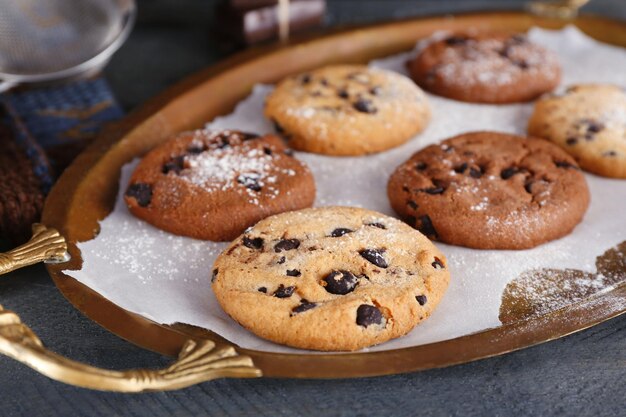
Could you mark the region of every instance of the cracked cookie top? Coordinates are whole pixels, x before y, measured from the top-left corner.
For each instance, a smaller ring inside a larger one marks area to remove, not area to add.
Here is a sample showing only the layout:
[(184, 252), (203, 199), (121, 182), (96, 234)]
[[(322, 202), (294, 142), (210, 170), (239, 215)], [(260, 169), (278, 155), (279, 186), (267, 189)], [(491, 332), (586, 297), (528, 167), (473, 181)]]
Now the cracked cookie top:
[(543, 140), (493, 132), (473, 132), (458, 136), (420, 150), (393, 172), (388, 184), (388, 194), (392, 207), (410, 224), (430, 237), (452, 244), (484, 249), (519, 249), (532, 247), (567, 234), (581, 221), (589, 203), (589, 193), (585, 179), (574, 159), (555, 145)]

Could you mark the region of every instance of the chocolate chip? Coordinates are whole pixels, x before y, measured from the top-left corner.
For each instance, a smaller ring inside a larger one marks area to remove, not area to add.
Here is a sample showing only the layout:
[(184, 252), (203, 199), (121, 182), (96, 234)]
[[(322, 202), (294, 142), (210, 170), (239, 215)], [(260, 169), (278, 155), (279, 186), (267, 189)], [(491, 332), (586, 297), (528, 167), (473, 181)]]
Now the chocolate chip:
[(380, 223), (374, 222), (375, 223), (370, 223), (366, 224), (366, 226), (370, 226), (379, 228), (380, 229), (386, 230), (387, 229), (385, 225)]
[(429, 237), (437, 238), (438, 235), (430, 218), (427, 214), (419, 217), (416, 221), (416, 227), (420, 232)]
[(512, 63), (516, 66), (523, 70), (527, 69), (530, 67), (526, 60), (511, 60)]
[(337, 95), (341, 98), (345, 99), (349, 98), (349, 94), (347, 90), (343, 89), (341, 89), (337, 91)]
[(127, 190), (125, 196), (134, 198), (139, 206), (144, 207), (148, 206), (150, 204), (152, 196), (152, 188), (150, 184), (142, 183), (136, 183), (130, 185)]
[(287, 270), (286, 273), (287, 276), (295, 277), (299, 277), (301, 276), (301, 272), (300, 271), (296, 269), (291, 269), (293, 270)]
[(527, 182), (526, 182), (524, 186), (526, 192), (530, 194), (532, 194), (532, 188), (533, 182), (531, 181)]
[(427, 301), (427, 297), (424, 295), (419, 295), (415, 297), (416, 300), (419, 304), (421, 306), (425, 305)]
[(273, 152), (272, 151), (269, 147), (264, 147), (263, 150), (266, 155), (271, 156)]
[(502, 179), (506, 180), (510, 178), (520, 172), (520, 170), (516, 167), (510, 167), (502, 170), (500, 175)]
[(284, 264), (286, 260), (285, 256), (281, 256), (277, 262), (277, 264)]
[(257, 291), (263, 293), (267, 293), (267, 288), (265, 287), (259, 287)]
[(445, 267), (442, 261), (437, 257), (435, 257), (434, 260), (431, 265), (432, 265), (434, 269), (445, 269)]
[(259, 138), (261, 136), (255, 133), (243, 132), (238, 132), (239, 135), (242, 141), (247, 141)]
[(377, 113), (377, 109), (372, 102), (372, 101), (365, 99), (360, 99), (353, 103), (353, 106), (357, 111), (370, 114), (374, 114)]
[(295, 287), (294, 286), (290, 286), (286, 287), (284, 285), (280, 284), (276, 291), (272, 295), (278, 298), (286, 298), (291, 297), (295, 289)]
[(321, 78), (320, 80), (320, 84), (322, 84), (324, 86), (329, 86), (329, 83), (327, 79), (325, 78)]
[(297, 306), (292, 309), (292, 315), (295, 314), (304, 312), (316, 307), (317, 305), (316, 303), (310, 302), (309, 301), (305, 299), (301, 299), (301, 304)]
[(244, 246), (248, 247), (248, 248), (257, 250), (262, 249), (264, 243), (263, 239), (259, 237), (255, 238), (250, 238), (246, 236), (243, 237), (243, 242)]
[(573, 168), (577, 168), (576, 166), (566, 161), (555, 161), (555, 165), (560, 168), (566, 168), (564, 169)]
[(617, 156), (617, 152), (613, 150), (611, 150), (603, 153), (602, 156), (608, 157), (612, 157)]
[(385, 249), (365, 249), (358, 252), (365, 259), (371, 263), (381, 268), (387, 268), (389, 265), (384, 257)]
[(478, 167), (479, 168), (471, 167), (469, 173), (469, 175), (473, 178), (477, 179), (482, 177), (483, 173), (483, 172), (482, 168)]
[(343, 295), (347, 294), (351, 292), (355, 289), (358, 282), (358, 278), (353, 274), (347, 271), (342, 270), (340, 271), (333, 271), (321, 280), (327, 285), (324, 285), (324, 289), (328, 292), (332, 294), (339, 295)]
[(356, 324), (367, 328), (370, 325), (377, 324), (381, 324), (384, 318), (381, 312), (375, 306), (363, 304), (358, 307), (357, 311)]
[(300, 245), (300, 241), (297, 239), (284, 239), (276, 243), (274, 247), (275, 252), (280, 253), (278, 252), (293, 250), (297, 249)]
[(440, 187), (429, 187), (431, 188), (421, 189), (418, 191), (424, 192), (431, 195), (436, 195), (444, 193), (445, 189), (446, 188)]
[(330, 235), (332, 237), (340, 237), (348, 233), (354, 232), (353, 231), (353, 230), (346, 228), (337, 228), (333, 230)]
[(451, 36), (447, 38), (446, 38), (444, 42), (448, 45), (452, 46), (465, 44), (468, 40), (466, 37), (460, 36)]
[(302, 84), (306, 84), (310, 83), (311, 79), (311, 75), (307, 73), (308, 74), (302, 74), (300, 80)]
[(214, 282), (216, 280), (218, 273), (218, 268), (214, 269), (213, 269), (212, 273), (211, 282)]
[(205, 150), (203, 146), (202, 145), (194, 144), (187, 148), (187, 152), (191, 154), (199, 154), (203, 152)]
[(566, 144), (571, 146), (576, 144), (578, 141), (578, 139), (573, 137), (570, 137), (566, 139)]
[(381, 93), (382, 89), (380, 86), (373, 86), (369, 91), (369, 93), (375, 96), (379, 95)]
[(419, 206), (416, 202), (412, 200), (408, 200), (407, 202), (407, 206), (414, 210), (417, 210)]
[(604, 129), (604, 125), (602, 123), (595, 121), (591, 120), (587, 120), (587, 132), (594, 133), (594, 134), (599, 132)]
[(165, 163), (162, 168), (162, 172), (163, 174), (167, 174), (170, 172), (174, 172), (175, 174), (179, 174), (184, 168), (184, 156), (179, 156), (172, 158), (169, 162)]
[(416, 219), (414, 216), (408, 215), (409, 216), (404, 216), (403, 219), (406, 223), (414, 227), (416, 227)]
[(427, 164), (423, 162), (418, 162), (416, 165), (416, 170), (421, 171), (425, 170), (427, 168)]
[(465, 171), (468, 167), (468, 163), (462, 163), (454, 168), (454, 171), (457, 173), (461, 174), (465, 172)]
[(237, 182), (243, 185), (247, 188), (251, 190), (256, 192), (261, 191), (262, 187), (259, 183), (259, 178), (255, 175), (256, 176), (242, 174), (237, 178)]

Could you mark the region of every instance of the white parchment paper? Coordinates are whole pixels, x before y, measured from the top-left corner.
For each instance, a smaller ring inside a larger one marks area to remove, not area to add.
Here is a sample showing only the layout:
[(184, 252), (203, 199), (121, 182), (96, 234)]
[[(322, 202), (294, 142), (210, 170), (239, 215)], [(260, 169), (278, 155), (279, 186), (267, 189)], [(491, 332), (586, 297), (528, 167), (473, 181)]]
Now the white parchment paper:
[[(123, 308), (164, 324), (181, 322), (211, 329), (241, 347), (274, 352), (293, 352), (297, 350), (262, 340), (241, 327), (221, 310), (210, 288), (210, 275), (213, 261), (226, 244), (200, 241), (177, 236), (161, 231), (130, 215), (121, 197), (137, 160), (123, 168), (119, 195), (113, 212), (101, 222), (101, 232), (95, 239), (78, 244), (84, 262), (81, 271), (64, 271)], [(626, 239), (626, 181), (608, 179), (586, 174), (593, 200), (583, 222), (567, 237), (525, 251), (483, 251), (437, 244), (449, 259), (451, 278), (449, 289), (433, 316), (406, 336), (369, 349), (375, 351), (413, 346), (452, 338), (497, 326), (501, 295), (507, 283), (524, 271), (535, 268), (572, 268), (594, 272), (595, 257)], [(427, 130), (404, 145), (380, 154), (362, 157), (332, 157), (302, 153), (296, 155), (308, 164), (315, 177), (318, 191), (316, 205), (348, 205), (364, 207), (394, 216), (386, 197), (386, 184), (391, 172), (417, 150), (451, 136), (473, 130), (490, 130), (525, 134), (527, 120), (532, 111), (532, 104), (494, 105), (469, 104), (429, 95), (434, 117)], [(571, 26), (561, 31), (530, 30), (530, 39), (558, 53), (563, 67), (562, 85), (584, 82), (603, 82), (626, 86), (626, 50), (595, 42)], [(270, 123), (263, 118), (263, 101), (272, 86), (258, 85), (250, 96), (241, 102), (232, 114), (218, 118), (207, 126), (215, 129), (230, 128), (261, 133), (273, 131)], [(404, 63), (415, 51), (371, 62), (370, 65), (405, 73)]]

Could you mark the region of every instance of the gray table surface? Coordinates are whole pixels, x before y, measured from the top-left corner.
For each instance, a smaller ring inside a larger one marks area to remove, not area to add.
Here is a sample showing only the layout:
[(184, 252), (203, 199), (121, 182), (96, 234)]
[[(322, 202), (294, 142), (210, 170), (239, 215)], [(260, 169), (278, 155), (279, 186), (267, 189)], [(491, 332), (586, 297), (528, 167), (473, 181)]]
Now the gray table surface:
[[(94, 392), (54, 382), (7, 358), (0, 356), (0, 416), (58, 415), (63, 416), (102, 415), (139, 416), (194, 415), (237, 416), (385, 416), (447, 415), (470, 416), (500, 415), (575, 416), (626, 416), (626, 315), (580, 333), (552, 342), (499, 357), (444, 369), (392, 376), (351, 380), (218, 380), (175, 392), (129, 395)], [(108, 66), (106, 73), (117, 96), (126, 109), (131, 109), (181, 78), (224, 57), (215, 39), (208, 35), (214, 2), (206, 0), (153, 0), (141, 2), (138, 25), (128, 41)], [(0, 280), (0, 302), (7, 308), (17, 311), (50, 348), (73, 359), (112, 369), (165, 366), (171, 359), (135, 347), (96, 325), (72, 307), (57, 290), (41, 265), (9, 274)], [(519, 9), (523, 1), (381, 1), (329, 0), (328, 24), (361, 23), (400, 17), (469, 10)], [(626, 20), (626, 0), (594, 0), (585, 10)]]

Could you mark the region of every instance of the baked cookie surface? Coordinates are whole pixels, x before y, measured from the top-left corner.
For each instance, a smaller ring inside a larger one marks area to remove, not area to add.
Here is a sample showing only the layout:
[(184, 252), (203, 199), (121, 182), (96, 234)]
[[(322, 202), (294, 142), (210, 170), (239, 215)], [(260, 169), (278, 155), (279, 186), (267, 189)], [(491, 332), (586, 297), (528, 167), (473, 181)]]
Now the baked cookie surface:
[(235, 131), (212, 132), (199, 130), (179, 134), (149, 152), (141, 161), (133, 173), (125, 194), (125, 200), (131, 213), (159, 228), (177, 234), (206, 240), (221, 241), (233, 239), (258, 220), (277, 213), (312, 206), (315, 196), (315, 185), (313, 177), (306, 165), (293, 157), (280, 138), (272, 135), (263, 136)]
[(534, 111), (529, 121), (528, 134), (550, 140), (562, 148), (575, 158), (584, 170), (607, 177), (626, 178), (626, 90), (613, 85), (588, 84), (571, 86), (563, 94), (545, 97), (536, 102)]
[(324, 207), (280, 214), (261, 221), (238, 238), (219, 256), (214, 265), (212, 287), (221, 306), (234, 320), (257, 335), (275, 342), (304, 349), (348, 351), (374, 345), (405, 334), (432, 313), (448, 286), (449, 276), (446, 259), (427, 238), (399, 220), (365, 209), (346, 207)]
[(407, 77), (390, 71), (353, 65), (342, 65), (323, 68), (283, 80), (268, 97), (265, 104), (265, 115), (274, 122), (277, 131), (288, 139), (289, 146), (299, 150), (330, 155), (359, 155), (379, 152), (400, 145), (424, 129), (430, 119), (430, 108), (425, 94)]
[(426, 90), (442, 96), (461, 101), (480, 103), (508, 103), (529, 101), (555, 88), (559, 83), (561, 71), (556, 55), (542, 47), (531, 42), (522, 34), (511, 35), (499, 34), (456, 34), (430, 44), (408, 63), (408, 69), (414, 81)]
[(587, 184), (574, 159), (558, 147), (544, 140), (493, 132), (473, 132), (458, 136), (420, 150), (395, 170), (388, 183), (388, 196), (394, 210), (409, 223), (428, 236), (451, 244), (482, 249), (519, 249), (530, 248), (568, 234), (582, 219), (590, 200)]

